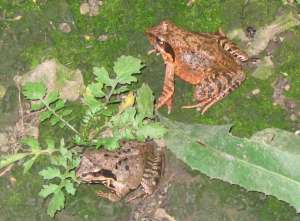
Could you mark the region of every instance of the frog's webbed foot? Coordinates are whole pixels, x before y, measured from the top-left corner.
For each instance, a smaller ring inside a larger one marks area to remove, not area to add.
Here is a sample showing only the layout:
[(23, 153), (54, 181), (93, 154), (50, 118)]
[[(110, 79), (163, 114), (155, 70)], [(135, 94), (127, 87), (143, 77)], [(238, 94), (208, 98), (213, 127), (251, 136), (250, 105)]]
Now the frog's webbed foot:
[(163, 89), (161, 96), (159, 98), (155, 108), (156, 110), (160, 108), (165, 105), (166, 105), (168, 109), (168, 113), (172, 112), (171, 111), (172, 105), (172, 99), (174, 92), (174, 65), (170, 63), (167, 63), (166, 66), (166, 70)]
[(121, 200), (121, 196), (120, 198), (116, 193), (111, 192), (107, 192), (99, 191), (96, 194), (98, 197), (105, 198), (113, 202), (117, 202)]
[(217, 103), (217, 99), (215, 102), (211, 103), (211, 100), (213, 99), (205, 99), (198, 103), (193, 105), (187, 105), (180, 107), (183, 109), (187, 109), (196, 108), (199, 112), (200, 110), (202, 115), (203, 114), (207, 111), (210, 106), (212, 106), (216, 101)]

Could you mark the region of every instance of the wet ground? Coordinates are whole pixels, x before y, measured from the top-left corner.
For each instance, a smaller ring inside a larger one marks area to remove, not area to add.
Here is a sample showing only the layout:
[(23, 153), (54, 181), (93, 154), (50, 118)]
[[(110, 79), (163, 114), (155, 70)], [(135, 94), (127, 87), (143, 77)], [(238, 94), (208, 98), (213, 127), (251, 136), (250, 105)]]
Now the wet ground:
[[(163, 81), (164, 66), (161, 57), (146, 54), (151, 47), (143, 33), (146, 28), (159, 23), (163, 19), (167, 18), (191, 31), (216, 31), (220, 26), (227, 33), (239, 28), (243, 30), (250, 26), (257, 29), (275, 20), (277, 16), (289, 11), (298, 12), (300, 7), (295, 4), (285, 5), (279, 0), (244, 1), (228, 0), (200, 0), (187, 7), (187, 1), (180, 0), (172, 1), (137, 1), (133, 0), (125, 1), (112, 0), (104, 1), (97, 16), (81, 15), (80, 10), (80, 1), (50, 0), (25, 1), (21, 0), (0, 0), (0, 91), (4, 91), (0, 106), (1, 115), (0, 120), (1, 130), (14, 123), (16, 117), (17, 101), (17, 91), (12, 80), (15, 75), (26, 72), (47, 58), (56, 58), (63, 64), (70, 68), (80, 68), (87, 83), (91, 78), (92, 66), (104, 66), (109, 68), (114, 60), (122, 54), (140, 57), (146, 65), (141, 80), (148, 83), (158, 97)], [(180, 80), (176, 80), (176, 92), (173, 111), (168, 117), (181, 121), (209, 124), (234, 124), (233, 133), (239, 136), (248, 136), (261, 129), (273, 127), (294, 131), (300, 129), (299, 117), (290, 117), (295, 113), (280, 105), (274, 105), (274, 83), (281, 77), (285, 78), (289, 86), (288, 90), (281, 90), (285, 98), (300, 103), (300, 40), (300, 28), (296, 27), (272, 39), (273, 44), (258, 56), (262, 58), (269, 53), (274, 64), (271, 76), (264, 80), (252, 77), (253, 68), (247, 68), (247, 80), (236, 91), (213, 107), (203, 116), (193, 110), (183, 110), (179, 107), (192, 101), (193, 88)], [(173, 155), (168, 152), (168, 174), (176, 174), (169, 182), (168, 193), (162, 197), (162, 208), (177, 221), (206, 220), (300, 220), (300, 216), (286, 203), (260, 193), (250, 192), (217, 180), (212, 180), (198, 172), (192, 171), (180, 162), (175, 160)], [(18, 167), (14, 167), (12, 173), (0, 178), (0, 220), (51, 220), (46, 213), (47, 202), (37, 196), (43, 181), (35, 173), (40, 170), (38, 163), (29, 174), (24, 177)], [(81, 186), (75, 197), (67, 198), (66, 209), (56, 216), (55, 220), (128, 220), (134, 207), (121, 202), (115, 204), (96, 198), (95, 193), (97, 186)], [(54, 130), (43, 126), (42, 133), (52, 134)], [(240, 42), (241, 47), (248, 47)], [(161, 113), (166, 114), (164, 109)]]

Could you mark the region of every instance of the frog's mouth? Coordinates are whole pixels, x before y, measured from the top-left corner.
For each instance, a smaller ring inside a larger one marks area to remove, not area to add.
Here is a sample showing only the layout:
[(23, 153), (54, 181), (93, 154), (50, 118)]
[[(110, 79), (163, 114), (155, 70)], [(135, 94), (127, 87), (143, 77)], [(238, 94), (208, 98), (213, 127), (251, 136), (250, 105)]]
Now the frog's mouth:
[(116, 176), (109, 170), (103, 169), (101, 170), (96, 172), (92, 172), (84, 173), (79, 177), (85, 182), (99, 182), (99, 183), (104, 181), (110, 179), (116, 180)]

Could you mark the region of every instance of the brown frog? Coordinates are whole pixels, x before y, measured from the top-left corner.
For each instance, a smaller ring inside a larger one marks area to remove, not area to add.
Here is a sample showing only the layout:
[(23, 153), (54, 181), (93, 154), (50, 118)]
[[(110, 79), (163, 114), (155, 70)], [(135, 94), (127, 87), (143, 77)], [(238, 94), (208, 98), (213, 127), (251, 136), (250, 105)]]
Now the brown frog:
[(88, 183), (101, 183), (111, 190), (110, 192), (104, 192), (100, 191), (96, 193), (98, 196), (109, 199), (111, 201), (118, 201), (126, 196), (126, 201), (130, 201), (136, 198), (149, 195), (153, 193), (158, 185), (161, 177), (164, 171), (164, 153), (163, 148), (159, 147), (154, 141), (139, 142), (135, 141), (121, 141), (121, 148), (116, 151), (110, 151), (103, 149), (99, 150), (87, 151), (84, 153), (79, 166), (76, 172), (76, 176), (82, 181)]
[(187, 82), (196, 86), (194, 96), (198, 103), (194, 105), (183, 106), (183, 108), (197, 108), (202, 114), (208, 110), (211, 106), (223, 98), (239, 86), (246, 77), (241, 67), (241, 63), (248, 61), (249, 58), (247, 54), (239, 49), (234, 43), (229, 40), (221, 30), (215, 33), (196, 33), (186, 31), (178, 27), (170, 21), (166, 20), (157, 25), (147, 30), (146, 34), (150, 42), (154, 47), (156, 51), (160, 53), (166, 66), (164, 84), (162, 94), (159, 98), (156, 105), (156, 109), (166, 105), (170, 114), (172, 106), (172, 98), (174, 94), (174, 77), (175, 75)]

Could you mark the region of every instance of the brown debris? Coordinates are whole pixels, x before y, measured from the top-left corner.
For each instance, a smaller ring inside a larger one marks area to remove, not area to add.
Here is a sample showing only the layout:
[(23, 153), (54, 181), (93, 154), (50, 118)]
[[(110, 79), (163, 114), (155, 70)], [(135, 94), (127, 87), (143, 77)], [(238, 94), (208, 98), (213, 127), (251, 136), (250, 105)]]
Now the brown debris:
[(288, 98), (284, 96), (284, 92), (290, 89), (290, 84), (288, 80), (282, 76), (280, 76), (272, 85), (274, 89), (273, 96), (272, 95), (274, 105), (278, 105), (284, 109), (285, 110), (286, 110), (290, 117), (291, 122), (292, 121), (296, 121), (299, 119), (300, 115), (300, 106), (297, 102), (292, 99)]

